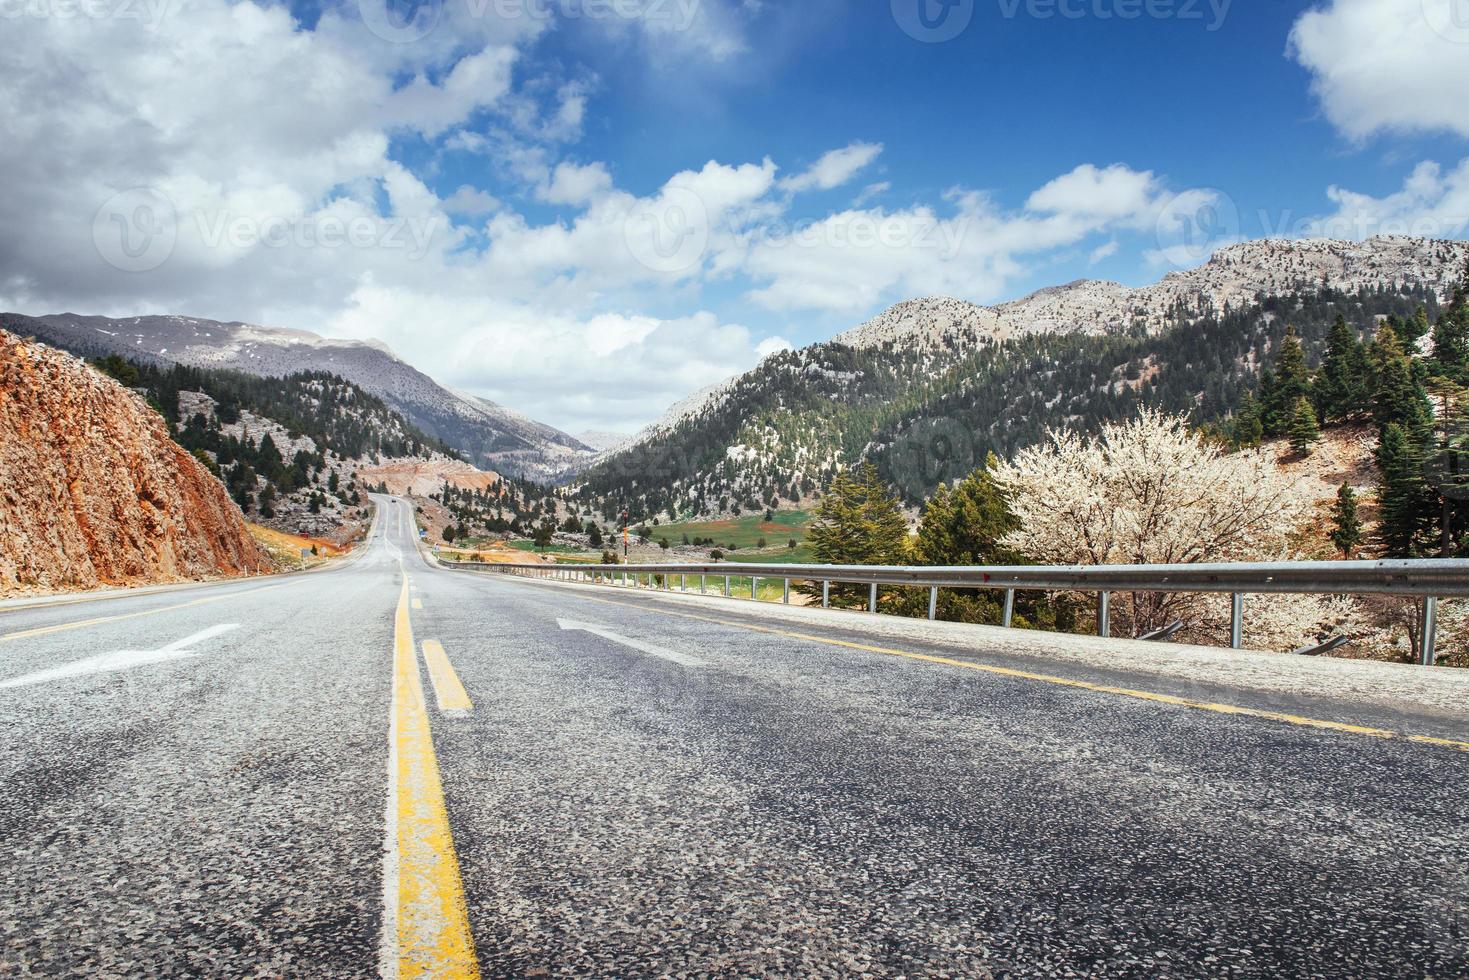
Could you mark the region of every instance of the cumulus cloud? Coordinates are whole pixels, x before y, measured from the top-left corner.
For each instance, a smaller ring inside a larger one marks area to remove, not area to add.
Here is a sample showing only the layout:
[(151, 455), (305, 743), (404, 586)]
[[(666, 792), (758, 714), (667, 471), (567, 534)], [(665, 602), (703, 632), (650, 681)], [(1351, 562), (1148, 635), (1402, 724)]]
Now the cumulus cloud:
[(961, 190), (949, 192), (946, 212), (923, 205), (905, 209), (855, 208), (758, 237), (747, 252), (746, 267), (753, 277), (764, 282), (749, 293), (752, 300), (773, 310), (815, 309), (858, 314), (887, 296), (949, 294), (975, 298), (994, 298), (1020, 270), (1023, 256), (1077, 243), (1098, 232), (1144, 225), (1155, 212), (1160, 189), (1153, 174), (1116, 165), (1101, 169), (1087, 163), (1052, 180), (1030, 195), (1023, 210), (1008, 213), (985, 194)]
[(1380, 132), (1444, 131), (1469, 136), (1469, 51), (1469, 22), (1462, 9), (1464, 0), (1334, 0), (1308, 11), (1295, 22), (1290, 37), (1290, 52), (1312, 75), (1312, 88), (1327, 118), (1347, 137), (1359, 141)]
[(541, 190), (540, 197), (551, 203), (574, 205), (585, 205), (609, 191), (612, 186), (612, 179), (604, 163), (597, 162), (583, 166), (568, 162), (562, 162), (556, 166), (548, 185)]
[[(769, 157), (706, 161), (637, 194), (620, 186), (607, 163), (570, 160), (565, 145), (586, 123), (592, 83), (555, 81), (525, 63), (542, 23), (455, 23), (462, 5), (442, 4), (443, 23), (420, 43), (391, 45), (344, 6), (329, 7), (314, 30), (305, 29), (282, 7), (243, 0), (190, 0), (143, 37), (134, 23), (113, 19), (17, 18), (0, 53), (0, 115), (9, 139), (0, 143), (0, 222), (25, 232), (0, 238), (0, 306), (35, 313), (69, 309), (115, 315), (179, 312), (383, 340), (429, 374), (568, 428), (637, 428), (680, 398), (790, 345), (713, 312), (708, 293), (747, 297), (773, 311), (812, 309), (866, 315), (874, 304), (935, 292), (996, 299), (1031, 255), (1128, 226), (1156, 191), (1151, 172), (1085, 165), (1041, 186), (1019, 210), (1006, 209), (982, 193), (956, 189), (939, 202), (892, 209), (870, 204), (888, 184), (869, 184), (852, 207), (802, 223), (791, 218), (797, 192), (848, 186), (880, 156), (881, 144), (851, 142), (786, 180)], [(477, 167), (494, 170), (496, 184), (461, 177)], [(410, 157), (394, 149), (416, 140), (430, 149)], [(453, 192), (436, 183), (444, 172), (454, 173)]]
[(1447, 172), (1436, 162), (1426, 161), (1417, 165), (1396, 192), (1377, 197), (1334, 185), (1327, 189), (1327, 197), (1336, 206), (1333, 212), (1307, 221), (1302, 231), (1309, 236), (1343, 239), (1361, 239), (1377, 235), (1393, 234), (1435, 238), (1463, 238), (1469, 231), (1469, 158)]
[(1092, 164), (1084, 164), (1052, 180), (1031, 194), (1025, 206), (1032, 211), (1108, 220), (1143, 214), (1156, 195), (1157, 189), (1154, 174), (1148, 171), (1136, 171), (1118, 163), (1101, 169)]
[(781, 187), (788, 192), (797, 193), (813, 190), (829, 190), (847, 183), (858, 173), (872, 163), (883, 150), (883, 144), (854, 142), (845, 147), (824, 153), (808, 170), (781, 181)]

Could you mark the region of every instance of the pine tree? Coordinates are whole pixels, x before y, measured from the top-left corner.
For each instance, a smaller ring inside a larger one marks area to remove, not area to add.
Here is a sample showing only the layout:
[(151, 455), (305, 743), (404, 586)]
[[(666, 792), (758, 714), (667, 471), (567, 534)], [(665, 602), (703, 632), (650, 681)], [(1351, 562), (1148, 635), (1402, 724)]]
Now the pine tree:
[(1266, 436), (1286, 435), (1297, 398), (1310, 396), (1310, 376), (1306, 366), (1305, 351), (1292, 326), (1288, 327), (1275, 360), (1274, 368), (1268, 377), (1268, 390), (1262, 381), (1262, 420)]
[(1263, 426), (1261, 421), (1259, 404), (1252, 393), (1247, 391), (1227, 428), (1228, 438), (1234, 449), (1258, 447), (1263, 438)]
[(1314, 445), (1320, 438), (1320, 432), (1314, 411), (1309, 400), (1304, 396), (1298, 397), (1292, 407), (1286, 432), (1292, 449), (1298, 454), (1304, 456), (1310, 453)]
[(1391, 423), (1399, 425), (1409, 439), (1421, 445), (1427, 442), (1432, 415), (1426, 392), (1416, 377), (1411, 360), (1405, 353), (1391, 327), (1384, 326), (1378, 332), (1369, 354), (1373, 390), (1371, 400), (1374, 420), (1380, 429)]
[(1469, 282), (1458, 287), (1448, 308), (1442, 312), (1432, 330), (1433, 359), (1442, 371), (1457, 380), (1464, 380), (1469, 368)]
[[(819, 563), (880, 565), (901, 564), (908, 558), (908, 526), (896, 494), (883, 483), (875, 466), (867, 462), (854, 473), (841, 472), (835, 477), (818, 505), (808, 536), (814, 557)], [(834, 605), (854, 606), (866, 603), (866, 587), (833, 583), (829, 596)], [(807, 594), (820, 594), (820, 583), (809, 583), (802, 587)]]
[(1366, 392), (1366, 361), (1363, 348), (1355, 330), (1350, 327), (1343, 316), (1338, 316), (1328, 335), (1326, 351), (1313, 386), (1316, 407), (1322, 423), (1343, 421), (1363, 411)]
[(1333, 544), (1341, 551), (1344, 558), (1350, 558), (1363, 539), (1363, 528), (1358, 516), (1356, 495), (1352, 487), (1344, 481), (1340, 487), (1332, 510), (1333, 528), (1329, 536)]
[(1425, 526), (1432, 518), (1432, 509), (1425, 506), (1428, 502), (1422, 474), (1422, 455), (1397, 422), (1391, 422), (1384, 427), (1376, 454), (1380, 477), (1379, 497), (1380, 517), (1377, 535), (1386, 557), (1399, 558), (1414, 557), (1417, 553)]
[[(1018, 528), (1018, 522), (1011, 512), (1003, 492), (993, 480), (991, 470), (999, 461), (990, 453), (984, 465), (952, 488), (941, 484), (922, 512), (915, 546), (917, 563), (934, 566), (1005, 565), (1024, 563), (1022, 557), (1012, 549), (1001, 544), (1001, 538)], [(999, 599), (992, 591), (947, 589), (940, 592), (937, 614), (940, 619), (967, 622), (996, 622), (999, 617)], [(917, 616), (927, 613), (927, 590), (919, 590), (911, 593), (905, 613)], [(1027, 596), (1027, 612), (1032, 604)]]

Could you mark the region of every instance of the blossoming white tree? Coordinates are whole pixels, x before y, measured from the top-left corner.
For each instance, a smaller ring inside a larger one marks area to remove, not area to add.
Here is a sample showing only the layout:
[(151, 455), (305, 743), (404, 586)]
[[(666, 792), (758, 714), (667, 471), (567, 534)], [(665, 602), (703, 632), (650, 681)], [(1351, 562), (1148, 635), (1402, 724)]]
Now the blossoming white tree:
[[(1291, 541), (1313, 502), (1260, 450), (1229, 453), (1191, 432), (1184, 418), (1146, 409), (1129, 421), (1107, 424), (1096, 437), (1084, 438), (1070, 431), (1051, 431), (1047, 442), (1021, 451), (1012, 462), (999, 464), (993, 476), (1006, 491), (1020, 526), (1004, 542), (1043, 564), (1137, 564), (1286, 559), (1293, 556)], [(1228, 623), (1227, 598), (1171, 593), (1135, 593), (1113, 607), (1115, 627), (1136, 635), (1181, 618), (1192, 638), (1215, 640)], [(1311, 640), (1324, 625), (1341, 617), (1341, 605), (1310, 597), (1250, 597), (1246, 621), (1251, 646), (1284, 646)]]

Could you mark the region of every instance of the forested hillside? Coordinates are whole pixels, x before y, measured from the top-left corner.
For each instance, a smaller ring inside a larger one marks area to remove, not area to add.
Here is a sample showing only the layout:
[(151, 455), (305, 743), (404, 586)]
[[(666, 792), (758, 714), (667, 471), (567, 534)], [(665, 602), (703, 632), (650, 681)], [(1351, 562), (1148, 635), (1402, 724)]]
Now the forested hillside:
[(349, 382), (325, 372), (303, 372), (280, 378), (255, 376), (238, 372), (136, 362), (112, 354), (92, 361), (92, 365), (144, 395), (166, 421), (175, 440), (218, 474), (246, 515), (298, 531), (316, 532), (330, 529), (364, 501), (353, 482), (356, 463), (384, 458), (450, 456), (452, 449), (424, 434), (381, 400)]
[(1003, 459), (1040, 440), (1049, 426), (1094, 431), (1102, 422), (1130, 417), (1141, 405), (1190, 413), (1195, 425), (1224, 420), (1258, 387), (1260, 371), (1291, 326), (1301, 339), (1310, 367), (1318, 361), (1325, 339), (1338, 316), (1368, 337), (1382, 318), (1426, 325), (1437, 313), (1436, 293), (1426, 286), (1385, 286), (1348, 294), (1332, 290), (1257, 299), (1253, 304), (1214, 315), (1180, 307), (1164, 330), (1136, 326), (1099, 333), (1039, 333), (998, 341), (976, 333), (946, 336), (941, 345), (916, 348), (893, 341), (861, 350), (834, 342), (771, 356), (703, 408), (648, 440), (605, 459), (570, 490), (609, 518), (626, 506), (634, 521), (658, 515), (737, 512), (810, 497), (842, 466), (868, 459), (909, 504), (917, 504), (938, 485), (970, 473), (992, 451)]

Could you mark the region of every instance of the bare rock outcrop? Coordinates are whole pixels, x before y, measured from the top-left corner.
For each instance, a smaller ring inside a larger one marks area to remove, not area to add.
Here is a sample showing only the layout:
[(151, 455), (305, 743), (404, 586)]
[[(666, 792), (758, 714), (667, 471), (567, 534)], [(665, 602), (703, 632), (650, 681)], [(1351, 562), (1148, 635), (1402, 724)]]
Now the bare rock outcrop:
[(164, 421), (140, 397), (71, 356), (0, 330), (0, 592), (47, 591), (235, 576), (269, 571), (270, 561), (250, 535), (240, 513), (218, 480), (170, 437)]

